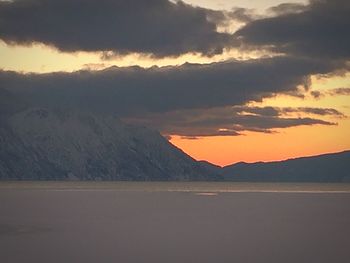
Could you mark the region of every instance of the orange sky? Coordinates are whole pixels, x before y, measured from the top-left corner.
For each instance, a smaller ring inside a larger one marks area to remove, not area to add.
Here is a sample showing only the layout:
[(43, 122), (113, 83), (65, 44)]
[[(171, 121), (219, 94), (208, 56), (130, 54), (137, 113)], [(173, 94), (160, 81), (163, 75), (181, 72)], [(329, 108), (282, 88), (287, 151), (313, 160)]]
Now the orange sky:
[[(246, 132), (243, 136), (220, 137), (206, 137), (193, 140), (189, 139), (183, 139), (178, 136), (174, 136), (171, 140), (172, 143), (180, 148), (193, 157), (198, 160), (207, 160), (218, 165), (222, 166), (242, 161), (248, 162), (282, 160), (297, 157), (315, 155), (346, 150), (350, 150), (350, 108), (350, 96), (326, 96), (320, 99), (315, 99), (308, 95), (303, 99), (281, 95), (274, 98), (266, 99), (261, 103), (250, 103), (255, 106), (298, 107), (309, 107), (334, 108), (345, 114), (346, 118), (322, 118), (338, 124), (335, 126), (325, 126), (321, 125), (309, 126), (302, 126), (275, 130), (275, 133), (269, 134), (253, 132)], [(334, 77), (312, 78), (312, 90), (326, 91), (339, 87), (350, 87), (350, 73), (344, 76)]]
[(245, 136), (225, 137), (206, 137), (195, 140), (183, 139), (177, 136), (172, 138), (171, 142), (193, 157), (198, 160), (207, 160), (218, 165), (222, 166), (242, 161), (248, 162), (265, 161), (282, 160), (295, 157), (315, 155), (323, 153), (336, 152), (350, 149), (350, 141), (348, 133), (350, 129), (350, 122), (346, 121), (335, 128), (331, 126), (305, 127), (300, 127), (284, 129), (274, 134), (270, 134), (247, 132)]

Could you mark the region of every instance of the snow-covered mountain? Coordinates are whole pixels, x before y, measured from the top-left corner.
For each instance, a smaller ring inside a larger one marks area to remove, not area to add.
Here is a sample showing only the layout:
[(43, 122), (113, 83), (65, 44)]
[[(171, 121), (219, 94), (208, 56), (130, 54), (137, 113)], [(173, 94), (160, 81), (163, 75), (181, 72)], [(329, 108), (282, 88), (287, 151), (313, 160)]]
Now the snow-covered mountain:
[(205, 167), (171, 144), (157, 132), (146, 128), (127, 125), (110, 116), (88, 113), (57, 110), (49, 110), (45, 108), (28, 108), (15, 113), (1, 115), (0, 126), (0, 179), (39, 180), (60, 180), (64, 179), (77, 180), (208, 180), (214, 180), (220, 178)]

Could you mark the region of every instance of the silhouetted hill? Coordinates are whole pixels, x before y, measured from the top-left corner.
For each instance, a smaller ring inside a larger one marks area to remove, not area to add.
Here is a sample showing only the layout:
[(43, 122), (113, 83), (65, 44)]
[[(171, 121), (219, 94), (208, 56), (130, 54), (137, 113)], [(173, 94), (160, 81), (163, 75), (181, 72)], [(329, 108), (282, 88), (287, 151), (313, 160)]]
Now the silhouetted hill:
[(222, 169), (222, 173), (227, 181), (261, 182), (350, 182), (350, 151), (339, 152), (341, 153), (326, 154), (317, 156), (291, 159), (284, 161), (275, 162), (239, 163), (227, 166)]

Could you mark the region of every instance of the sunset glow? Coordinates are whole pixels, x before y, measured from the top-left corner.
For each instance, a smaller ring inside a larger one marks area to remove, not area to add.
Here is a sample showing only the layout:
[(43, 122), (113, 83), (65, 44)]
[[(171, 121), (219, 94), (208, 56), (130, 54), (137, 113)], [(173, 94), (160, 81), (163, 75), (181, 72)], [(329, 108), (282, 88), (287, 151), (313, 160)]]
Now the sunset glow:
[[(215, 23), (217, 30), (234, 25), (233, 29), (243, 35), (247, 43), (241, 43), (243, 37), (224, 30), (221, 36), (234, 36), (233, 40), (222, 42), (219, 47), (223, 51), (211, 50), (211, 44), (204, 48), (200, 45), (193, 49), (191, 40), (187, 51), (182, 45), (176, 54), (174, 50), (148, 51), (142, 52), (122, 49), (120, 53), (102, 48), (94, 47), (96, 51), (89, 51), (89, 46), (78, 49), (73, 42), (71, 47), (65, 41), (49, 44), (50, 40), (34, 40), (18, 41), (22, 36), (0, 36), (0, 70), (6, 74), (10, 71), (15, 72), (29, 78), (49, 78), (56, 75), (50, 73), (61, 72), (67, 79), (84, 71), (91, 75), (102, 74), (106, 71), (127, 72), (139, 71), (146, 76), (156, 74), (162, 81), (174, 75), (173, 81), (180, 84), (181, 91), (171, 90), (167, 93), (160, 86), (161, 95), (150, 95), (150, 101), (136, 109), (143, 99), (128, 97), (135, 105), (129, 107), (125, 116), (115, 110), (114, 114), (121, 118), (148, 126), (171, 138), (171, 142), (197, 160), (205, 160), (221, 166), (241, 161), (250, 162), (278, 160), (302, 156), (314, 155), (350, 149), (350, 82), (349, 61), (344, 54), (343, 58), (335, 57), (332, 65), (313, 66), (329, 59), (313, 57), (306, 61), (311, 67), (298, 72), (300, 65), (305, 65), (298, 60), (306, 59), (292, 48), (288, 50), (278, 49), (279, 39), (266, 43), (266, 39), (258, 40), (251, 36), (260, 20), (282, 17), (289, 12), (297, 15), (310, 5), (308, 1), (294, 1), (292, 7), (280, 5), (285, 2), (281, 0), (247, 1), (233, 1), (188, 0), (185, 7), (189, 9), (199, 7), (218, 12), (216, 17), (208, 12), (208, 21)], [(290, 80), (288, 74), (279, 80), (281, 73), (272, 72), (265, 68), (279, 60), (287, 68), (289, 64), (282, 59), (291, 60), (298, 65), (288, 70), (292, 71)], [(217, 76), (201, 82), (211, 72), (221, 73), (221, 69), (225, 77), (230, 78), (229, 69), (238, 75), (226, 83)], [(175, 100), (187, 97), (186, 90), (196, 89), (192, 94), (193, 104)], [(167, 87), (168, 83), (159, 82), (135, 88), (142, 91), (157, 85)], [(164, 105), (163, 96), (170, 94), (168, 100), (174, 100), (174, 105)], [(259, 111), (276, 111), (275, 116), (259, 114)], [(232, 129), (228, 123), (230, 107), (232, 107)], [(208, 87), (193, 87), (199, 83), (203, 85), (208, 83)], [(224, 102), (225, 93), (233, 98)], [(272, 123), (265, 123), (258, 118), (264, 118)], [(303, 48), (296, 39), (296, 48)], [(265, 69), (267, 76), (260, 76)], [(299, 85), (298, 92), (293, 85)], [(204, 101), (197, 103), (197, 97)], [(225, 121), (220, 114), (226, 114)], [(290, 124), (284, 124), (289, 117)], [(210, 68), (201, 73), (202, 68)], [(250, 78), (246, 72), (252, 71)], [(223, 137), (220, 132), (227, 133)]]

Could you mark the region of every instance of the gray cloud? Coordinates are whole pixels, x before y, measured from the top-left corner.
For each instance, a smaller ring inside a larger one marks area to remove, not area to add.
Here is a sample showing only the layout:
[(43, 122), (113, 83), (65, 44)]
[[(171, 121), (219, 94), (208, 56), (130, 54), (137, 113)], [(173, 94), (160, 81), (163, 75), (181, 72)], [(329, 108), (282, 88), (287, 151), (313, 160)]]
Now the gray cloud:
[[(55, 47), (62, 51), (102, 51), (107, 57), (112, 55), (130, 53), (147, 53), (157, 57), (176, 56), (190, 52), (197, 52), (209, 56), (222, 53), (224, 48), (236, 47), (241, 44), (245, 48), (268, 48), (275, 52), (284, 53), (294, 56), (345, 60), (350, 58), (350, 36), (348, 32), (350, 24), (350, 2), (346, 0), (312, 0), (309, 5), (285, 3), (270, 9), (276, 16), (260, 19), (252, 10), (241, 8), (236, 8), (231, 11), (217, 11), (189, 5), (179, 1), (174, 3), (167, 0), (152, 0), (146, 1), (128, 0), (15, 0), (10, 2), (0, 2), (0, 38), (8, 43), (25, 44), (36, 42), (44, 43)], [(227, 23), (233, 19), (247, 24), (233, 35), (217, 31), (217, 26)]]
[(282, 15), (299, 13), (305, 11), (307, 8), (308, 7), (303, 4), (297, 3), (283, 3), (279, 5), (269, 8), (269, 10), (268, 11), (276, 15)]
[(345, 117), (345, 115), (337, 110), (332, 108), (320, 108), (304, 107), (300, 107), (296, 108), (286, 107), (287, 108), (282, 108), (281, 111), (283, 113), (304, 113), (317, 115), (326, 116), (333, 116), (341, 118)]
[[(312, 0), (310, 5), (306, 6), (304, 11), (293, 13), (283, 11), (281, 15), (274, 17), (256, 20), (248, 24), (234, 34), (236, 38), (240, 40), (244, 46), (260, 48), (264, 46), (271, 49), (272, 51), (286, 53), (294, 56), (313, 57), (337, 60), (348, 60), (350, 57), (350, 36), (349, 32), (350, 24), (350, 1), (346, 0)], [(277, 7), (277, 10), (288, 10), (291, 6)]]
[(324, 97), (324, 96), (323, 92), (316, 90), (314, 90), (310, 92), (311, 96), (316, 99), (320, 99), (320, 98)]
[[(180, 1), (175, 3), (165, 0), (149, 0), (145, 1), (131, 0), (15, 0), (10, 2), (0, 2), (0, 38), (8, 43), (27, 44), (38, 42), (53, 46), (62, 51), (72, 52), (77, 51), (110, 51), (120, 54), (133, 52), (148, 53), (158, 56), (175, 56), (190, 52), (197, 52), (207, 55), (222, 53), (224, 47), (230, 45), (231, 35), (217, 32), (215, 23), (206, 18), (213, 12), (207, 9), (194, 7)], [(221, 14), (217, 11), (217, 16)]]
[(205, 110), (188, 110), (176, 111), (160, 114), (146, 114), (131, 118), (126, 118), (125, 121), (142, 125), (154, 127), (167, 136), (176, 134), (188, 138), (193, 138), (205, 136), (233, 136), (240, 135), (246, 131), (250, 131), (268, 133), (276, 132), (275, 129), (286, 128), (307, 125), (336, 125), (335, 123), (319, 119), (306, 117), (291, 117), (283, 116), (287, 113), (310, 113), (323, 116), (328, 115), (336, 116), (343, 115), (335, 109), (309, 108), (284, 108), (236, 106), (234, 107), (229, 107), (213, 108)]
[(350, 94), (350, 88), (345, 88), (345, 87), (343, 88), (337, 88), (330, 91), (330, 94), (334, 96), (337, 95), (342, 95), (349, 96)]
[(245, 113), (263, 116), (276, 117), (280, 116), (281, 115), (281, 111), (279, 108), (267, 106), (268, 107), (256, 107), (240, 106), (236, 106), (234, 109), (236, 113)]
[[(224, 27), (228, 27), (233, 24), (231, 23), (233, 22), (237, 22), (240, 24), (244, 23), (245, 24), (259, 18), (259, 16), (252, 9), (240, 8), (234, 8), (230, 11), (220, 10), (221, 11), (215, 10), (203, 9), (203, 10), (207, 15), (207, 17), (208, 21), (212, 22), (218, 26)], [(227, 43), (230, 44), (226, 47), (235, 46), (235, 42), (232, 37), (230, 42)]]
[(228, 15), (231, 19), (236, 20), (240, 22), (247, 23), (252, 22), (252, 21), (257, 19), (259, 16), (254, 13), (254, 10), (249, 9), (245, 8), (233, 8), (231, 12), (228, 13)]
[(141, 112), (164, 112), (176, 110), (205, 108), (235, 105), (241, 105), (249, 101), (260, 101), (262, 98), (272, 96), (277, 93), (290, 92), (297, 89), (296, 86), (306, 84), (310, 74), (321, 74), (330, 72), (338, 66), (316, 60), (310, 60), (287, 57), (279, 57), (277, 58), (268, 58), (246, 61), (229, 61), (204, 65), (198, 64), (186, 64), (176, 67), (154, 67), (147, 69), (136, 67), (121, 68), (115, 67), (99, 71), (81, 71), (70, 73), (28, 74), (21, 74), (13, 72), (0, 71), (0, 86), (22, 97), (32, 104), (47, 107), (59, 107), (85, 109), (108, 112), (122, 116), (131, 115)]
[(304, 107), (273, 107), (269, 106), (265, 107), (256, 107), (240, 106), (236, 106), (238, 107), (234, 107), (235, 112), (243, 112), (256, 115), (265, 116), (276, 117), (292, 113), (303, 113), (324, 116), (345, 117), (345, 115), (339, 111), (335, 109), (331, 108), (326, 108)]
[(315, 98), (315, 99), (319, 99), (328, 95), (331, 96), (349, 96), (350, 94), (350, 88), (344, 87), (340, 88), (331, 89), (326, 91), (315, 90), (310, 92), (311, 96)]

